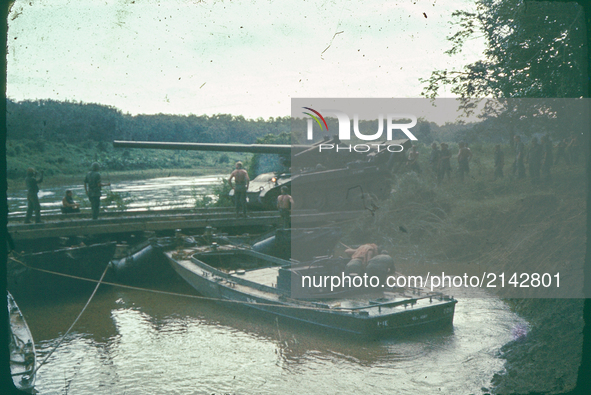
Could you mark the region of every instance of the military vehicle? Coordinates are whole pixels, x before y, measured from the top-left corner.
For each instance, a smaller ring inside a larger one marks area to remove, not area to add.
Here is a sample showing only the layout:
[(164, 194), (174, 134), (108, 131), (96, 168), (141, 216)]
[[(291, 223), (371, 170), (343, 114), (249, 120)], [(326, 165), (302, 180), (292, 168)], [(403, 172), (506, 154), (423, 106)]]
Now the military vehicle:
[(395, 140), (355, 145), (343, 144), (336, 136), (308, 145), (250, 144), (252, 145), (157, 142), (113, 141), (113, 146), (119, 148), (127, 148), (243, 152), (266, 154), (279, 154), (290, 159), (290, 171), (277, 173), (263, 173), (251, 180), (247, 193), (249, 208), (276, 209), (277, 197), (282, 186), (288, 187), (294, 199), (295, 209), (316, 209), (320, 211), (333, 211), (368, 208), (378, 200), (386, 199), (391, 191), (392, 174), (405, 164), (406, 152), (411, 146), (410, 140)]

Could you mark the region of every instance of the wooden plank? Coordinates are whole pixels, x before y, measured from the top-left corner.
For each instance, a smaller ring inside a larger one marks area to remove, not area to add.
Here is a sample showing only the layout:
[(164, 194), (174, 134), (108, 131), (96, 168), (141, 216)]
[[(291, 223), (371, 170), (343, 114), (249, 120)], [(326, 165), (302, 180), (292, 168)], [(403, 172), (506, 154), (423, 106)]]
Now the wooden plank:
[[(250, 213), (248, 218), (236, 218), (235, 214), (225, 213), (191, 214), (185, 214), (162, 216), (158, 215), (99, 219), (95, 220), (86, 219), (66, 221), (48, 222), (37, 224), (9, 224), (8, 230), (15, 240), (48, 238), (53, 237), (64, 237), (80, 235), (92, 235), (116, 233), (130, 233), (146, 231), (157, 231), (181, 229), (196, 229), (208, 226), (219, 228), (244, 227), (251, 226), (276, 226), (280, 224), (280, 219), (277, 212), (257, 212)], [(294, 214), (291, 222), (299, 226), (314, 225), (350, 220), (367, 214), (367, 211), (354, 211), (350, 212), (328, 213), (316, 213)]]

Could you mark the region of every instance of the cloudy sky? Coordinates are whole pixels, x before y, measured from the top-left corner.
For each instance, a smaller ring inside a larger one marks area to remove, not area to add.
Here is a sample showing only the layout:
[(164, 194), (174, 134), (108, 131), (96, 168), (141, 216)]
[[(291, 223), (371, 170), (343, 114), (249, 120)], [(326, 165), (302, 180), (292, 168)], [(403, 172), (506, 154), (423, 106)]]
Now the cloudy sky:
[(459, 9), (472, 9), (472, 3), (464, 0), (410, 0), (392, 1), (356, 0), (308, 1), (120, 0), (95, 1), (79, 0), (16, 0), (9, 16), (8, 77), (7, 96), (14, 100), (55, 99), (111, 105), (129, 113), (209, 114), (228, 113), (252, 118), (290, 115), (290, 98), (303, 97), (418, 97), (422, 89), (417, 78), (428, 78), (432, 69), (459, 67), (480, 57), (484, 43), (473, 39), (462, 54), (451, 58), (443, 53), (449, 46), (445, 39), (453, 30), (450, 24), (452, 11)]

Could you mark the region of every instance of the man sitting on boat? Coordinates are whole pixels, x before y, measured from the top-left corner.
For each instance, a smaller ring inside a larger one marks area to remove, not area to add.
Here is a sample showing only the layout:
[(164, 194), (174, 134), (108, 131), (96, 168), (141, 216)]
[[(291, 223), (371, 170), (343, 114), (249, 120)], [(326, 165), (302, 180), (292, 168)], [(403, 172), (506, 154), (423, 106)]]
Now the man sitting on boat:
[(69, 213), (76, 213), (80, 212), (80, 208), (78, 203), (76, 203), (73, 199), (73, 194), (71, 190), (67, 190), (65, 196), (62, 201), (62, 205), (61, 209), (62, 213), (66, 214)]
[(385, 250), (378, 254), (378, 245), (371, 243), (362, 245), (356, 249), (349, 248), (345, 250), (346, 254), (351, 256), (351, 260), (347, 265), (345, 269), (345, 275), (354, 274), (361, 275), (365, 273), (370, 277), (373, 276), (377, 276), (384, 283), (387, 276), (394, 273), (394, 265), (392, 257)]
[(378, 248), (376, 244), (371, 243), (362, 245), (355, 249), (349, 248), (345, 250), (346, 254), (351, 256), (351, 261), (347, 265), (345, 271), (346, 274), (356, 273), (357, 274), (363, 274), (367, 265), (369, 260), (374, 256), (378, 255)]

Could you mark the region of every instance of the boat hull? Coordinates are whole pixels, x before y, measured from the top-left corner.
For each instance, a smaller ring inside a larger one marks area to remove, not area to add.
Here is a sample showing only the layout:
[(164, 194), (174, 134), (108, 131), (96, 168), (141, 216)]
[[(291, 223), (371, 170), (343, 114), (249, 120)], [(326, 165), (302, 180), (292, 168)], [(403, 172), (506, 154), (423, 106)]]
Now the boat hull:
[(36, 357), (34, 342), (30, 331), (22, 313), (11, 294), (7, 291), (7, 303), (10, 321), (10, 339), (9, 344), (11, 373), (15, 387), (20, 390), (29, 393), (34, 393)]
[(282, 301), (281, 294), (276, 298), (262, 295), (258, 292), (250, 292), (241, 289), (226, 279), (213, 275), (194, 263), (189, 261), (180, 262), (166, 253), (167, 259), (176, 272), (201, 295), (212, 298), (221, 303), (235, 307), (253, 309), (268, 314), (344, 333), (373, 337), (394, 336), (419, 330), (450, 328), (453, 322), (456, 300), (452, 299), (446, 301), (425, 299), (418, 303), (409, 303), (404, 306), (400, 306), (399, 311), (393, 314), (375, 315), (365, 315), (362, 311), (332, 310), (326, 304), (326, 308), (305, 306)]

